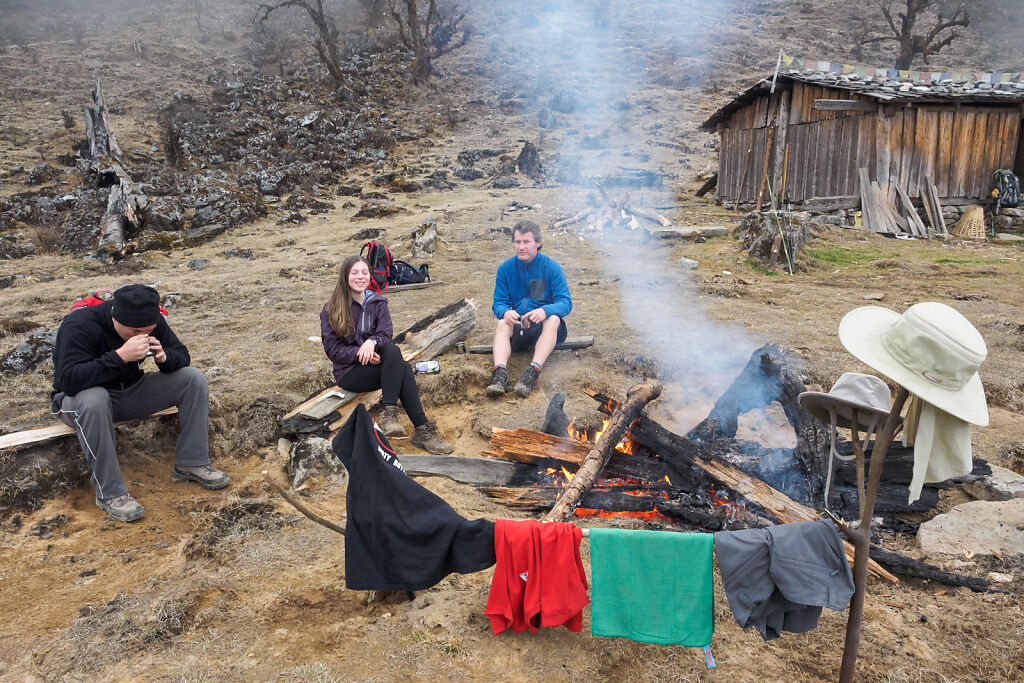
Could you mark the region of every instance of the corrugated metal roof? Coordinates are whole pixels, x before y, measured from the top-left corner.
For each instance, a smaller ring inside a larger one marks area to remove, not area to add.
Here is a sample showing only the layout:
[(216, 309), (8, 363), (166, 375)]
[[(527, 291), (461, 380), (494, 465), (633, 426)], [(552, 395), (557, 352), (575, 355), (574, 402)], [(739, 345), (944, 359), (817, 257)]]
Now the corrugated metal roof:
[[(829, 87), (871, 97), (884, 102), (949, 102), (954, 101), (964, 104), (1024, 103), (1024, 82), (1002, 82), (994, 84), (984, 81), (954, 81), (950, 79), (918, 82), (862, 77), (855, 74), (841, 74), (792, 70), (778, 73), (778, 85), (798, 81), (822, 87)], [(772, 76), (768, 76), (737, 96), (717, 111), (700, 126), (705, 130), (714, 130), (719, 123), (729, 118), (732, 113), (770, 91)]]

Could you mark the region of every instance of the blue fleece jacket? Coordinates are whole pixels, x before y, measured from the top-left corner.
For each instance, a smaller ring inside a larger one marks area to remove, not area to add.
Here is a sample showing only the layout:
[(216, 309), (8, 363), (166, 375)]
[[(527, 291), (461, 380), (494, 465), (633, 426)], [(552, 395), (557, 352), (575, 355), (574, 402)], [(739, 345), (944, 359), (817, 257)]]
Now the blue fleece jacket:
[(492, 309), (495, 316), (499, 319), (511, 308), (521, 315), (542, 307), (548, 316), (556, 315), (563, 319), (572, 311), (572, 300), (562, 267), (556, 261), (539, 252), (534, 259), (527, 263), (514, 256), (502, 263), (497, 270)]

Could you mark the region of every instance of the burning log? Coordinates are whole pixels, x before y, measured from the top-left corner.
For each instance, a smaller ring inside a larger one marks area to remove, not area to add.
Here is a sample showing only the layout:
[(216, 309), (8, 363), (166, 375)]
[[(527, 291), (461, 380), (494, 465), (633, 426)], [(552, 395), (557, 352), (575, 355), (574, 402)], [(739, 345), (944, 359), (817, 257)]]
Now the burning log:
[(481, 455), (526, 463), (539, 463), (545, 460), (552, 459), (579, 466), (590, 451), (589, 445), (568, 437), (554, 436), (527, 429), (506, 430), (495, 428), (492, 433), (490, 445), (491, 449)]
[(630, 389), (625, 400), (613, 414), (608, 426), (597, 440), (593, 449), (586, 456), (580, 468), (546, 517), (550, 521), (566, 521), (571, 518), (581, 496), (592, 487), (599, 473), (603, 470), (616, 446), (630, 428), (645, 406), (661, 394), (662, 386), (658, 381), (648, 380)]
[[(622, 512), (637, 513), (629, 516), (651, 521), (667, 521), (680, 520), (708, 531), (715, 531), (727, 528), (730, 522), (730, 510), (725, 507), (714, 507), (709, 504), (702, 504), (696, 497), (676, 492), (667, 498), (650, 495), (637, 495), (635, 489), (630, 492), (622, 492), (610, 490), (590, 490), (582, 496), (576, 511), (578, 517), (619, 517)], [(540, 512), (550, 510), (556, 501), (560, 490), (552, 487), (528, 487), (518, 488), (496, 487), (480, 487), (483, 493), (509, 507), (526, 512)]]
[[(431, 359), (459, 340), (464, 339), (475, 325), (476, 313), (476, 302), (471, 299), (464, 299), (439, 309), (433, 314), (422, 319), (392, 339), (399, 346), (406, 361)], [(336, 385), (315, 394), (294, 408), (281, 418), (281, 431), (283, 435), (334, 433), (343, 426), (351, 411), (357, 403), (363, 403), (368, 409), (373, 407), (381, 400), (381, 391), (377, 391), (360, 394), (319, 420), (301, 414), (307, 409), (319, 402), (324, 396), (341, 390)]]
[(629, 190), (619, 197), (612, 197), (601, 183), (594, 182), (601, 196), (602, 201), (565, 218), (552, 222), (550, 228), (559, 229), (585, 221), (585, 231), (600, 231), (617, 228), (635, 230), (641, 227), (639, 218), (663, 228), (672, 227), (672, 222), (657, 212), (644, 207), (635, 207), (630, 204), (630, 194)]
[(736, 437), (739, 415), (758, 408), (763, 408), (777, 401), (781, 406), (797, 437), (795, 454), (810, 479), (809, 491), (812, 505), (820, 504), (821, 476), (826, 467), (825, 455), (828, 451), (828, 436), (825, 426), (800, 407), (797, 398), (806, 388), (799, 373), (803, 364), (793, 351), (769, 344), (755, 351), (742, 371), (717, 401), (708, 416), (686, 435), (691, 440), (706, 443)]

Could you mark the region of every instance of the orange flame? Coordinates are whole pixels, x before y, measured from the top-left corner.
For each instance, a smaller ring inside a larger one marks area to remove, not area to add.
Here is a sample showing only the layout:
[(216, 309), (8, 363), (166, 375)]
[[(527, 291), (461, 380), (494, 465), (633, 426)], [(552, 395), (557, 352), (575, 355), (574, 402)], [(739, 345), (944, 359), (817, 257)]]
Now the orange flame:
[(600, 518), (609, 519), (626, 517), (639, 519), (649, 522), (671, 523), (671, 520), (656, 510), (644, 511), (609, 511), (597, 509), (585, 508), (577, 508), (575, 512), (575, 516), (581, 518)]

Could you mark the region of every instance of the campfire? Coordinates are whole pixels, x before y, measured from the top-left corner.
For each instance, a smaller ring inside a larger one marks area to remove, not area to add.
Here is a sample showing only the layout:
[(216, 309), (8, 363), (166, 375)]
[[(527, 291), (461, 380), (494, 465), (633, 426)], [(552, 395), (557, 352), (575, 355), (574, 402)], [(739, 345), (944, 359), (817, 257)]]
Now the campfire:
[[(485, 457), (515, 461), (519, 479), (502, 486), (482, 485), (480, 490), (510, 508), (547, 515), (547, 519), (632, 518), (655, 528), (669, 527), (710, 532), (820, 519), (828, 445), (827, 428), (800, 408), (796, 399), (804, 389), (801, 362), (792, 352), (770, 344), (754, 352), (744, 369), (717, 401), (708, 416), (684, 435), (674, 433), (642, 412), (646, 403), (661, 394), (658, 382), (636, 385), (622, 402), (601, 393), (587, 390), (604, 418), (597, 429), (592, 421), (564, 414), (565, 395), (556, 394), (549, 403), (541, 431), (495, 429)], [(937, 504), (940, 484), (927, 484), (920, 500), (908, 507), (906, 487), (913, 469), (913, 448), (891, 447), (875, 507), (885, 529), (901, 532), (916, 532), (916, 526), (903, 518), (904, 512), (930, 509)], [(737, 438), (740, 416), (778, 402), (796, 436), (795, 448), (771, 448)], [(895, 578), (880, 562), (902, 573), (982, 590), (988, 583), (951, 573), (887, 550), (873, 547), (868, 573), (895, 582)], [(853, 465), (838, 463), (829, 510), (854, 520), (858, 513)], [(976, 471), (983, 471), (988, 465), (976, 459)], [(850, 449), (849, 443), (840, 443), (840, 452)], [(847, 555), (852, 560), (852, 546), (847, 545)]]
[(600, 201), (595, 197), (591, 199), (589, 206), (569, 216), (554, 222), (551, 227), (558, 229), (579, 225), (584, 232), (599, 232), (616, 229), (629, 230), (637, 230), (646, 223), (662, 227), (672, 227), (671, 221), (654, 211), (643, 206), (644, 200), (643, 191), (637, 206), (631, 202), (631, 192), (627, 190), (614, 198), (600, 183), (594, 183), (600, 193)]

